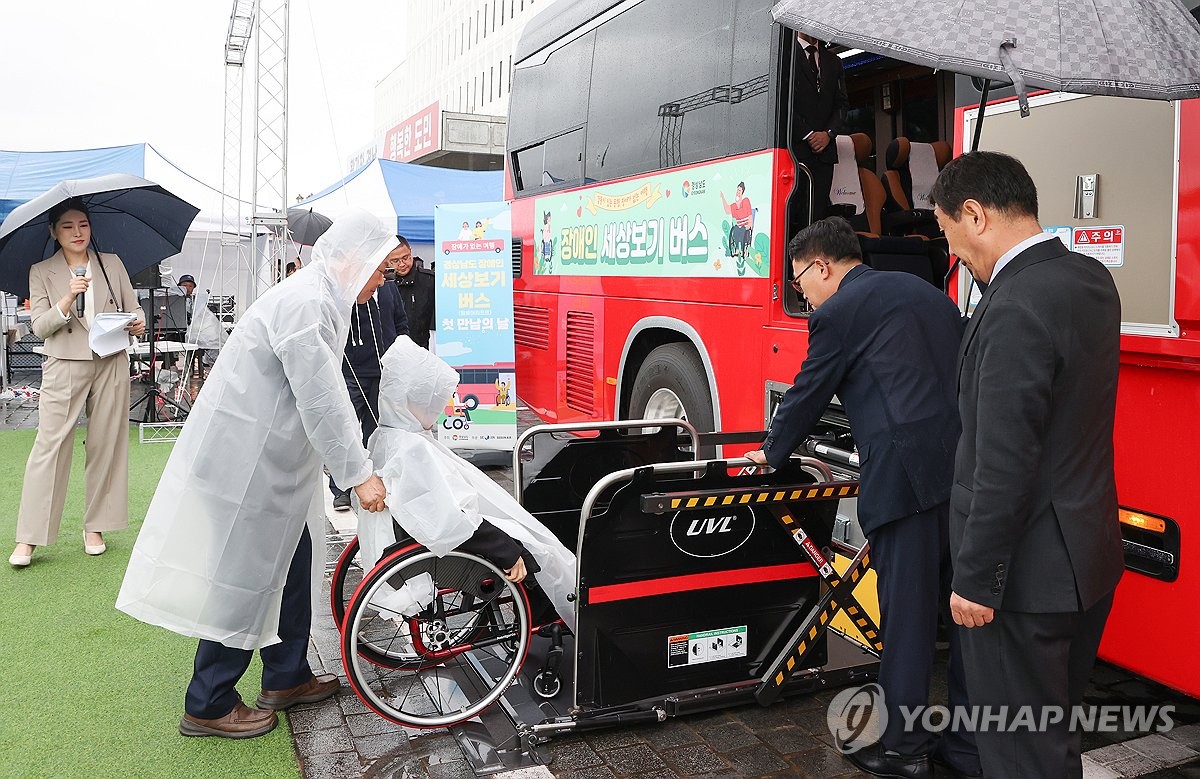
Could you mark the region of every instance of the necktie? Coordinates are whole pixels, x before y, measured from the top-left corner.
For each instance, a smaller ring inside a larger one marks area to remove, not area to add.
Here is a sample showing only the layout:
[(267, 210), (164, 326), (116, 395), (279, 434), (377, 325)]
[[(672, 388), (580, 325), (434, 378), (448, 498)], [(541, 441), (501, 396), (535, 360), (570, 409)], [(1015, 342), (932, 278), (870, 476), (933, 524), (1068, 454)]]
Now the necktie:
[(817, 48), (814, 46), (809, 46), (806, 51), (809, 63), (814, 75), (817, 89), (819, 92), (821, 89), (821, 78), (817, 58)]

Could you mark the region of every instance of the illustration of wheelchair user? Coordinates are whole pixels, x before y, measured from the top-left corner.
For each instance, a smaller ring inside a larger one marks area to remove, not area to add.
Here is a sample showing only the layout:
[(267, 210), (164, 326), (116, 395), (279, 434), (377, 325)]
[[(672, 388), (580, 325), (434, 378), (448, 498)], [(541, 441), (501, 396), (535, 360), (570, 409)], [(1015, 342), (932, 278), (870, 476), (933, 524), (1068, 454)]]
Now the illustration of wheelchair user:
[(543, 223), (541, 233), (541, 245), (542, 273), (551, 273), (553, 269), (553, 243), (551, 225), (551, 212), (543, 212)]
[(745, 196), (745, 182), (739, 182), (736, 188), (733, 202), (728, 202), (722, 192), (721, 196), (722, 204), (726, 214), (731, 217), (732, 223), (729, 232), (727, 246), (727, 256), (744, 259), (748, 254), (751, 247), (756, 213), (757, 209), (753, 207), (749, 198)]
[(512, 389), (513, 383), (513, 376), (510, 374), (502, 374), (495, 380), (496, 394), (495, 407), (506, 407), (512, 405), (513, 401)]

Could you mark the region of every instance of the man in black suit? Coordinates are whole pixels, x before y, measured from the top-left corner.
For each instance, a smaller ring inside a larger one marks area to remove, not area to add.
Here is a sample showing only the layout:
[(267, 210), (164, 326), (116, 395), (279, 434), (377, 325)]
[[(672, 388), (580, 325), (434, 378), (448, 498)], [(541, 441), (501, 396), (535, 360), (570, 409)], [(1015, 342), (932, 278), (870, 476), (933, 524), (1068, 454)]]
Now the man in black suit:
[(795, 159), (808, 167), (813, 176), (813, 221), (820, 220), (825, 216), (829, 207), (834, 165), (838, 162), (835, 139), (847, 118), (848, 100), (844, 72), (840, 58), (826, 51), (819, 40), (802, 33), (797, 33), (793, 118), (792, 151)]
[[(889, 720), (879, 743), (848, 756), (859, 768), (884, 776), (931, 777), (932, 737), (920, 728), (907, 729), (900, 708), (927, 706), (934, 655), (939, 607), (948, 603), (950, 578), (947, 521), (954, 452), (959, 430), (953, 380), (962, 322), (955, 304), (927, 282), (908, 273), (876, 271), (862, 264), (858, 240), (850, 224), (840, 217), (830, 217), (803, 229), (788, 245), (795, 283), (817, 310), (809, 317), (808, 353), (794, 382), (778, 407), (762, 450), (746, 455), (756, 462), (781, 467), (809, 434), (836, 392), (848, 416), (861, 463), (858, 520), (868, 539), (878, 582), (883, 650), (878, 681), (883, 690)], [(937, 746), (936, 757), (966, 776), (978, 774), (978, 759), (969, 734), (948, 733)], [(953, 705), (967, 705), (957, 642), (952, 642), (950, 696)]]
[[(1120, 301), (1110, 272), (1095, 260), (1067, 250), (1058, 239), (1041, 231), (1035, 185), (1020, 161), (996, 152), (971, 152), (947, 164), (931, 191), (936, 216), (953, 250), (985, 290), (967, 326), (960, 353), (957, 383), (963, 429), (956, 458), (951, 505), (951, 542), (954, 570), (951, 610), (962, 630), (969, 694), (976, 707), (1031, 707), (1039, 723), (1048, 716), (1042, 732), (979, 732), (977, 741), (987, 776), (1081, 777), (1081, 733), (1069, 731), (1070, 706), (1080, 705), (1123, 564), (1113, 467), (1113, 430), (1119, 357)], [(1064, 718), (1054, 725), (1051, 708), (1058, 707)]]

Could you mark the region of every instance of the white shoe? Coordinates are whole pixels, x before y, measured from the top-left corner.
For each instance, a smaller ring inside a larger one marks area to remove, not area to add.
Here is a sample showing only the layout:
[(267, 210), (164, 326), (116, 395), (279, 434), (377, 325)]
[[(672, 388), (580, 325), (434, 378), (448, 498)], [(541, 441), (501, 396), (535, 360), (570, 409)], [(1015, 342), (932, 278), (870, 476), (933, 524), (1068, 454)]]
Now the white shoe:
[(10, 565), (16, 568), (26, 567), (31, 564), (32, 554), (19, 555), (14, 551), (9, 558)]
[(103, 541), (97, 545), (90, 545), (86, 543), (86, 533), (85, 536), (85, 542), (84, 547), (86, 555), (95, 556), (99, 556), (106, 552), (107, 547)]

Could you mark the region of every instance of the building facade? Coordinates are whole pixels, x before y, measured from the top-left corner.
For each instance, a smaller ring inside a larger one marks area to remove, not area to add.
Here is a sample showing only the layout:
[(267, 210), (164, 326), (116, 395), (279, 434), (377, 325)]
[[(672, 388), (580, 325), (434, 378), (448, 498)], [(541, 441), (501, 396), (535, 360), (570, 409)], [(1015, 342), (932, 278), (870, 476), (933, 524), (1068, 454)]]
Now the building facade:
[(505, 119), (508, 109), (513, 53), (524, 24), (555, 0), (410, 0), (405, 38), (405, 59), (377, 85), (375, 95), (376, 151), (378, 158), (466, 169), (500, 169), (503, 165)]

